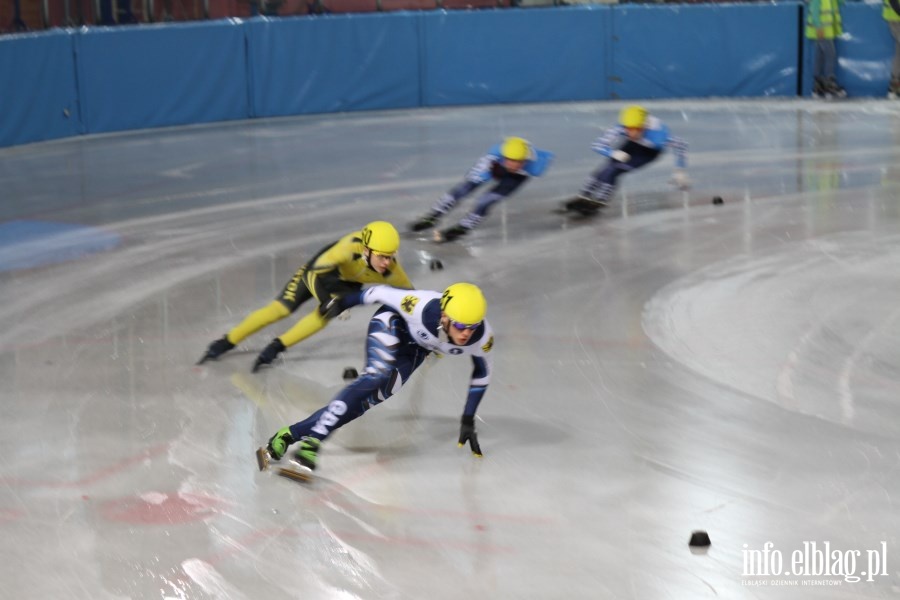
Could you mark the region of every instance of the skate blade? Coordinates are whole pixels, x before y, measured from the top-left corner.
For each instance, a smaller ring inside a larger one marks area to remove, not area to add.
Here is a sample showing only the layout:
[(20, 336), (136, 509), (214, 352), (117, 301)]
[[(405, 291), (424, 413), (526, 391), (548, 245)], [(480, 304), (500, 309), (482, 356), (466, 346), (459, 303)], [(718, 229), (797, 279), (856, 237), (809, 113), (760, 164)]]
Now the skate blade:
[(278, 469), (277, 474), (280, 476), (301, 482), (307, 482), (311, 481), (313, 477), (313, 473), (311, 469), (293, 463), (291, 467), (282, 467)]
[(256, 456), (258, 465), (260, 471), (264, 471), (268, 468), (269, 464), (269, 455), (267, 449), (264, 447), (259, 447), (256, 452)]

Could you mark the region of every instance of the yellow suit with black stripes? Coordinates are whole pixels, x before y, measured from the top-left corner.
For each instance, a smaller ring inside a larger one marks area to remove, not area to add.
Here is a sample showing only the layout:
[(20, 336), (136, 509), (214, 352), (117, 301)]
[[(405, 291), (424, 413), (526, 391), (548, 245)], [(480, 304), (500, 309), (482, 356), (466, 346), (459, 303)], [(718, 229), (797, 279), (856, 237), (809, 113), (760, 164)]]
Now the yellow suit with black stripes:
[[(369, 265), (360, 231), (356, 231), (323, 248), (308, 262), (297, 271), (276, 299), (267, 306), (253, 312), (226, 335), (228, 341), (237, 344), (248, 336), (296, 311), (302, 304), (311, 298), (315, 298), (321, 307), (333, 297), (359, 290), (365, 284), (386, 284), (394, 287), (413, 289), (413, 285), (400, 264), (396, 259), (384, 274), (379, 273)], [(294, 345), (316, 333), (327, 325), (328, 320), (321, 315), (318, 307), (299, 321), (279, 338), (286, 348)]]

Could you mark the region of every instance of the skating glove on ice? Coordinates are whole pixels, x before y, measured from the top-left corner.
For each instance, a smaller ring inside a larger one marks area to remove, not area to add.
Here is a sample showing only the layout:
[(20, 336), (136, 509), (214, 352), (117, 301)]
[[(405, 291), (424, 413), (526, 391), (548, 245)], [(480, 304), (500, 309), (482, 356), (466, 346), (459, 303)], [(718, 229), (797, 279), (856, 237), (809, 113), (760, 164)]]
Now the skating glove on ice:
[(460, 434), (458, 442), (459, 447), (463, 447), (467, 441), (469, 443), (473, 454), (478, 457), (482, 457), (483, 455), (478, 441), (474, 423), (474, 416), (468, 416), (464, 415), (461, 420)]
[(679, 190), (685, 191), (690, 188), (690, 180), (686, 172), (682, 169), (676, 169), (673, 173), (670, 180), (672, 184), (676, 186)]
[(621, 150), (616, 150), (610, 153), (610, 158), (615, 161), (626, 163), (630, 160), (631, 156), (628, 153)]

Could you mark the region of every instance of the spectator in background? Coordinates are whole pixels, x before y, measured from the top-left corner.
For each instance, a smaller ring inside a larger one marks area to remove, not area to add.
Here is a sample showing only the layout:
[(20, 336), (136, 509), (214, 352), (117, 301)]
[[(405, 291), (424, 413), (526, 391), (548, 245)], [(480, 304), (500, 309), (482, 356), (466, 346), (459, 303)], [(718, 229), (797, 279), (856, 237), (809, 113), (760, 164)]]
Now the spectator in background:
[(892, 63), (891, 72), (891, 78), (888, 91), (888, 96), (891, 100), (900, 98), (900, 0), (883, 0), (884, 6), (882, 14), (890, 29), (891, 34), (895, 41), (895, 50)]
[(813, 96), (819, 98), (846, 97), (847, 93), (838, 83), (835, 76), (835, 68), (837, 60), (835, 38), (842, 34), (842, 23), (840, 9), (843, 0), (809, 0), (805, 33), (806, 38), (815, 41), (814, 76)]

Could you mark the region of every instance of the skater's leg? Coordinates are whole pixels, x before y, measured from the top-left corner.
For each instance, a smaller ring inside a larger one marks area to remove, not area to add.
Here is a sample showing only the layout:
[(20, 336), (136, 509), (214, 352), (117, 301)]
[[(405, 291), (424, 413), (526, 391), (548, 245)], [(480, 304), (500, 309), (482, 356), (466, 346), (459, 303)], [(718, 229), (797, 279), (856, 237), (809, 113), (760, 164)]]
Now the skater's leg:
[(477, 200), (473, 209), (460, 222), (457, 227), (463, 229), (465, 233), (477, 227), (487, 216), (493, 205), (505, 199), (518, 189), (528, 180), (527, 176), (516, 173), (509, 173), (504, 176), (494, 187), (487, 192), (481, 195)]
[(300, 268), (286, 285), (279, 298), (264, 307), (253, 312), (244, 319), (239, 325), (232, 329), (222, 338), (211, 343), (205, 354), (197, 364), (201, 364), (208, 360), (215, 359), (233, 348), (244, 339), (263, 328), (286, 317), (312, 296), (302, 283), (304, 268)]
[(419, 231), (435, 226), (442, 217), (453, 208), (456, 204), (479, 186), (480, 182), (470, 180), (466, 179), (441, 196), (433, 206), (431, 211), (416, 221), (410, 224), (409, 228), (414, 231)]
[(611, 159), (606, 163), (597, 168), (586, 181), (578, 195), (565, 203), (565, 208), (586, 214), (593, 214), (602, 207), (608, 205), (614, 195), (619, 179), (623, 174), (631, 172), (645, 166), (658, 158), (660, 151), (642, 145), (632, 141), (628, 141), (619, 149), (629, 156), (625, 161)]
[(279, 300), (275, 300), (266, 306), (253, 312), (249, 315), (237, 326), (230, 331), (227, 335), (228, 340), (233, 344), (237, 344), (244, 339), (263, 328), (284, 318), (290, 314), (290, 310), (282, 304)]
[[(342, 280), (336, 271), (320, 274), (308, 272), (304, 275), (302, 283), (306, 298), (313, 296), (320, 306), (328, 302), (332, 297), (354, 292), (361, 288), (361, 284)], [(319, 309), (314, 309), (278, 338), (286, 349), (310, 337), (325, 327), (329, 320), (322, 316)]]
[[(298, 306), (310, 298), (315, 298), (321, 306), (334, 296), (357, 291), (362, 287), (359, 283), (341, 280), (338, 271), (332, 271), (320, 274), (305, 269), (299, 284), (299, 289), (292, 294), (296, 299), (294, 306)], [(325, 327), (329, 320), (322, 316), (319, 309), (315, 309), (299, 321), (286, 332), (275, 338), (261, 351), (256, 360), (252, 369), (254, 373), (261, 367), (270, 364), (286, 349), (310, 337)], [(282, 303), (287, 300), (283, 292)]]
[(442, 196), (438, 200), (432, 208), (432, 212), (442, 216), (451, 210), (457, 203), (468, 195), (477, 188), (481, 184), (468, 180), (464, 180)]
[(383, 308), (375, 314), (370, 322), (367, 340), (367, 363), (364, 373), (335, 396), (331, 402), (302, 421), (290, 426), (291, 435), (296, 441), (308, 436), (323, 441), (334, 431), (365, 413), (370, 408), (380, 403), (399, 391), (404, 383), (425, 358), (427, 352), (416, 344), (409, 335), (405, 322), (400, 316), (388, 309)]
[(302, 280), (307, 269), (302, 266), (294, 275), (290, 281), (286, 284), (278, 298), (267, 306), (252, 313), (240, 324), (228, 333), (229, 340), (236, 344), (258, 330), (268, 325), (284, 318), (298, 309), (301, 305), (313, 296)]

